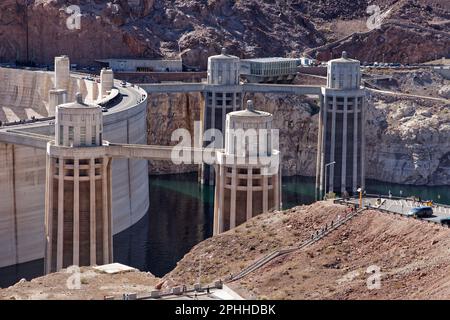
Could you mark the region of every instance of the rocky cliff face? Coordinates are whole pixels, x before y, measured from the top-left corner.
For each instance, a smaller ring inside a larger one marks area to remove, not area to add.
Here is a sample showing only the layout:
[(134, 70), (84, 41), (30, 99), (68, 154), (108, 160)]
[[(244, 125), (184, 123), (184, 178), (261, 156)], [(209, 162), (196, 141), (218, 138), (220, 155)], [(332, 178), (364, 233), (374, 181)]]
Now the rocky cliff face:
[(379, 180), (405, 184), (436, 185), (450, 185), (450, 105), (441, 105), (431, 104), (419, 99), (413, 100), (408, 100), (375, 96), (368, 108), (367, 143), (368, 177)]
[[(0, 61), (31, 60), (36, 63), (51, 63), (55, 55), (68, 54), (75, 64), (93, 64), (95, 59), (118, 57), (142, 57), (153, 58), (182, 56), (184, 63), (189, 66), (205, 67), (208, 56), (218, 53), (223, 45), (231, 52), (241, 57), (298, 55), (306, 49), (320, 47), (315, 53), (322, 59), (337, 55), (344, 49), (362, 61), (389, 60), (410, 63), (448, 55), (450, 46), (449, 23), (450, 12), (446, 1), (434, 0), (374, 0), (320, 0), (248, 0), (244, 1), (228, 0), (117, 0), (111, 1), (86, 0), (2, 0), (0, 6)], [(378, 5), (382, 11), (391, 9), (390, 20), (397, 22), (369, 32), (364, 23), (371, 15), (365, 12), (369, 5)], [(332, 47), (321, 47), (326, 44), (359, 30), (350, 27), (326, 29), (327, 23), (338, 21), (351, 26), (353, 22), (363, 26), (363, 32), (343, 41), (337, 41)], [(80, 7), (80, 28), (68, 28), (67, 21), (78, 14), (69, 9), (72, 4)], [(344, 33), (336, 31), (345, 29)]]
[[(148, 144), (172, 146), (177, 145), (179, 141), (178, 137), (174, 137), (174, 141), (172, 141), (172, 133), (179, 128), (188, 130), (192, 138), (194, 137), (194, 123), (200, 120), (201, 93), (191, 93), (189, 94), (154, 94), (149, 97), (147, 120), (148, 126)], [(169, 161), (149, 161), (149, 170), (151, 174), (166, 173), (176, 173), (197, 171), (198, 165), (175, 165)], [(190, 142), (194, 145), (194, 141)]]
[[(374, 95), (369, 102), (367, 108), (367, 130), (366, 135), (367, 149), (367, 178), (390, 182), (405, 184), (446, 185), (450, 184), (450, 106), (427, 102), (423, 100), (409, 100)], [(280, 149), (282, 153), (282, 175), (294, 175), (315, 176), (318, 124), (318, 107), (317, 102), (304, 97), (275, 94), (248, 94), (244, 99), (253, 99), (257, 109), (269, 112), (274, 115), (274, 126), (280, 130)], [(201, 99), (200, 95), (182, 94), (155, 95), (150, 98), (148, 119), (149, 129), (149, 144), (174, 145), (170, 140), (171, 134), (176, 128), (186, 128), (193, 134), (193, 120), (200, 120), (200, 107)], [(170, 163), (155, 162), (150, 165), (150, 173), (176, 173), (196, 170), (197, 166), (176, 166)]]
[(267, 94), (247, 94), (245, 98), (254, 100), (256, 109), (272, 113), (274, 118), (273, 127), (279, 129), (280, 145), (280, 149), (282, 153), (282, 175), (299, 175), (314, 176), (316, 164), (319, 106), (316, 101), (293, 95)]

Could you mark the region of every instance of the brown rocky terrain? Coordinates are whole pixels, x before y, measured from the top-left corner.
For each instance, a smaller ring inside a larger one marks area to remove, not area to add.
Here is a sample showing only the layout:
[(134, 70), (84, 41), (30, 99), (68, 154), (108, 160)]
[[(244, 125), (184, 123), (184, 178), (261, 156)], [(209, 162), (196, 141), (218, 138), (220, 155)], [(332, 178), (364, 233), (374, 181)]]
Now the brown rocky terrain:
[[(55, 55), (68, 54), (75, 64), (92, 64), (95, 59), (114, 57), (130, 57), (169, 58), (181, 55), (186, 65), (205, 67), (207, 56), (220, 52), (220, 47), (225, 46), (233, 53), (241, 57), (298, 55), (306, 49), (316, 48), (310, 53), (324, 59), (338, 55), (343, 49), (362, 61), (396, 61), (405, 63), (421, 62), (449, 55), (450, 44), (449, 25), (450, 12), (448, 1), (434, 0), (319, 0), (284, 0), (270, 1), (250, 0), (246, 1), (228, 0), (129, 0), (104, 1), (98, 0), (31, 0), (27, 8), (25, 0), (4, 0), (0, 4), (0, 61), (27, 60), (27, 32), (28, 36), (28, 56), (33, 62), (51, 64)], [(391, 9), (385, 25), (380, 29), (368, 30), (366, 22), (371, 15), (366, 12), (368, 5), (378, 5), (382, 12)], [(71, 13), (66, 11), (68, 5), (78, 5), (81, 10), (81, 29), (68, 29), (66, 22)], [(348, 35), (348, 39), (338, 40)]]
[[(450, 270), (448, 253), (450, 232), (448, 228), (408, 218), (390, 215), (376, 211), (365, 211), (323, 239), (304, 249), (276, 259), (260, 269), (244, 278), (233, 283), (232, 287), (246, 298), (273, 299), (448, 299), (450, 295), (449, 278), (448, 274)], [(204, 281), (224, 277), (241, 269), (260, 257), (278, 249), (300, 243), (318, 229), (344, 213), (344, 207), (321, 202), (310, 206), (297, 207), (283, 212), (270, 213), (255, 218), (231, 231), (204, 241), (195, 247), (181, 260), (173, 271), (164, 277), (169, 283), (197, 282), (200, 263)], [(372, 270), (380, 270), (380, 288), (374, 289)]]

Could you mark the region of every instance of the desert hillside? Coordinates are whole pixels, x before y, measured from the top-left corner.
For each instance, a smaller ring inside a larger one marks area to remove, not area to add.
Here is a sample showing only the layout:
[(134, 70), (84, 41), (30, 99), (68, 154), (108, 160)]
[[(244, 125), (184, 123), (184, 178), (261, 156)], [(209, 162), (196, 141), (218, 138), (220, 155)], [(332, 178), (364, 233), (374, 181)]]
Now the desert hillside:
[[(449, 262), (450, 229), (425, 222), (374, 211), (365, 211), (323, 239), (306, 248), (276, 259), (255, 272), (233, 283), (232, 287), (247, 298), (270, 299), (445, 299), (450, 298), (449, 273), (450, 269)], [(224, 277), (236, 272), (262, 256), (280, 248), (301, 243), (315, 231), (334, 220), (340, 215), (345, 215), (345, 207), (321, 202), (308, 206), (300, 206), (287, 211), (266, 214), (255, 218), (235, 229), (224, 234), (207, 240), (194, 247), (178, 264), (177, 268), (164, 277), (167, 281), (176, 283), (191, 282), (198, 280), (200, 262), (204, 281)], [(378, 290), (366, 284), (373, 279), (371, 272), (377, 269), (381, 272)]]

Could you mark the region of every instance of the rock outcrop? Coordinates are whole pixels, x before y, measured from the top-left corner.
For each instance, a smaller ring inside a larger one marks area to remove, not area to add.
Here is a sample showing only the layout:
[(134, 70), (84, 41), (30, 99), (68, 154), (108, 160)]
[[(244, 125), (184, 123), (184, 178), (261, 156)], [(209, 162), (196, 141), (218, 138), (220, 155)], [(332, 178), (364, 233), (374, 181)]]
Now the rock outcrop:
[[(154, 94), (149, 97), (147, 120), (148, 128), (148, 144), (152, 144), (172, 146), (176, 145), (180, 142), (178, 136), (172, 137), (172, 133), (178, 129), (184, 129), (188, 130), (192, 138), (191, 144), (194, 145), (194, 123), (200, 121), (201, 94), (190, 93), (192, 94)], [(175, 165), (169, 161), (149, 161), (149, 170), (151, 174), (166, 173), (179, 173), (197, 171), (198, 165)]]
[(375, 97), (368, 109), (367, 142), (367, 177), (378, 180), (406, 184), (429, 185), (450, 185), (450, 105), (441, 105), (431, 104), (420, 99), (414, 100)]
[(447, 86), (443, 86), (439, 91), (438, 94), (442, 97), (448, 99), (450, 99), (450, 85), (445, 85)]

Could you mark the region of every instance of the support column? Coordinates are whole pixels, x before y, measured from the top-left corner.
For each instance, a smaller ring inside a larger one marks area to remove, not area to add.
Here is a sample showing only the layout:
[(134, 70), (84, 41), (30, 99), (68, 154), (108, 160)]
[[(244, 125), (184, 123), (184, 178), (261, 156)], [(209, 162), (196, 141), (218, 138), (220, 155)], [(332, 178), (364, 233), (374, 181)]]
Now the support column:
[(358, 163), (357, 159), (359, 147), (358, 149), (358, 109), (359, 111), (358, 99), (356, 96), (354, 99), (354, 108), (353, 106), (354, 113), (354, 117), (353, 122), (354, 122), (353, 143), (353, 192), (357, 192), (356, 191), (358, 187)]
[(365, 163), (366, 159), (365, 154), (366, 147), (365, 128), (365, 99), (361, 98), (361, 129), (362, 127), (361, 134), (361, 140), (362, 144), (361, 151), (361, 186), (364, 191), (365, 189)]
[(79, 265), (79, 241), (80, 229), (79, 220), (80, 222), (79, 215), (79, 159), (75, 158), (74, 161), (74, 204), (73, 211), (74, 209), (73, 216), (73, 265)]
[(64, 237), (63, 239), (64, 221), (64, 158), (59, 158), (58, 182), (58, 213), (57, 222), (58, 226), (57, 241), (57, 260), (56, 271), (62, 270), (63, 266), (63, 243)]
[(47, 154), (46, 157), (46, 211), (45, 213), (46, 217), (46, 258), (45, 273), (47, 274), (51, 272), (52, 262), (52, 255), (53, 245), (52, 241), (53, 237), (53, 200), (54, 194), (53, 190), (54, 176), (54, 159)]
[(246, 217), (247, 221), (251, 219), (253, 215), (252, 203), (253, 197), (253, 169), (254, 168), (250, 167), (247, 170), (247, 200), (246, 205), (247, 203), (246, 213)]
[(272, 177), (272, 181), (274, 196), (274, 209), (276, 210), (280, 210), (280, 199), (279, 180), (279, 172), (274, 176)]
[[(336, 118), (337, 100), (336, 96), (333, 96), (333, 100), (332, 119), (331, 138), (330, 153), (330, 162), (336, 161), (335, 160), (335, 153), (336, 131)], [(330, 173), (328, 177), (329, 181), (329, 188), (333, 193), (334, 187), (334, 165), (330, 165)], [(324, 191), (327, 193), (327, 190)]]
[(109, 257), (109, 223), (108, 192), (108, 166), (109, 158), (105, 157), (104, 156), (102, 166), (102, 200), (103, 204), (102, 213), (102, 220), (103, 242), (102, 248), (103, 250), (103, 263), (106, 264), (110, 263), (111, 261)]
[(91, 157), (90, 162), (89, 178), (90, 184), (90, 265), (96, 265), (96, 216), (95, 193), (95, 159)]
[[(197, 142), (199, 147), (205, 147), (205, 144), (203, 140), (204, 133), (207, 129), (207, 124), (206, 124), (208, 108), (208, 92), (204, 91), (206, 92), (202, 92), (203, 102), (200, 112), (200, 118), (201, 122), (200, 127), (200, 132), (198, 136), (198, 140)], [(200, 163), (199, 166), (199, 170), (198, 179), (199, 183), (203, 184), (204, 183), (206, 167), (204, 163)]]
[(321, 165), (322, 143), (322, 130), (323, 132), (322, 123), (322, 117), (324, 112), (323, 107), (324, 106), (323, 101), (323, 95), (320, 95), (320, 103), (319, 107), (320, 107), (319, 115), (318, 132), (317, 148), (316, 165), (316, 178), (315, 193), (315, 197), (316, 201), (321, 199), (321, 195), (320, 187), (321, 183)]
[(213, 231), (213, 235), (215, 235), (219, 233), (219, 204), (221, 195), (220, 191), (221, 187), (220, 178), (221, 177), (220, 172), (220, 166), (215, 164), (214, 169), (215, 167), (216, 180), (214, 202), (214, 214)]
[(113, 162), (112, 157), (108, 162), (108, 170), (107, 168), (108, 176), (108, 187), (109, 191), (108, 196), (108, 204), (110, 204), (108, 207), (108, 212), (109, 234), (109, 257), (111, 262), (114, 261), (113, 250), (113, 231), (112, 210), (112, 160)]
[(323, 129), (321, 133), (322, 144), (321, 148), (320, 173), (320, 200), (322, 200), (324, 195), (324, 191), (326, 194), (326, 190), (324, 190), (325, 174), (325, 162), (326, 156), (325, 158), (326, 150), (327, 125), (328, 105), (328, 98), (326, 95), (324, 98), (324, 104), (322, 116), (323, 116), (323, 126), (322, 124)]
[[(216, 129), (220, 129), (221, 132), (223, 137), (222, 142), (223, 143), (222, 148), (224, 148), (225, 131), (226, 121), (226, 109), (227, 93), (223, 92), (222, 94), (223, 100), (222, 98), (221, 113), (222, 120), (221, 118), (222, 127)], [(233, 97), (233, 94), (232, 95)]]
[(221, 234), (224, 230), (224, 200), (225, 192), (225, 176), (226, 172), (225, 167), (226, 166), (222, 165), (220, 167), (220, 189), (219, 204), (218, 223), (219, 221), (218, 230)]
[(263, 179), (262, 183), (263, 197), (263, 213), (269, 212), (268, 211), (268, 177), (267, 175), (263, 175), (262, 177)]
[(342, 144), (342, 156), (341, 177), (341, 188), (340, 188), (342, 193), (347, 190), (346, 189), (346, 182), (347, 154), (347, 124), (348, 102), (348, 98), (344, 96), (343, 117), (343, 123)]
[(236, 224), (236, 196), (237, 188), (236, 190), (237, 182), (237, 167), (234, 165), (232, 168), (232, 174), (231, 189), (231, 193), (230, 214), (230, 228), (228, 229), (232, 229), (235, 228)]

